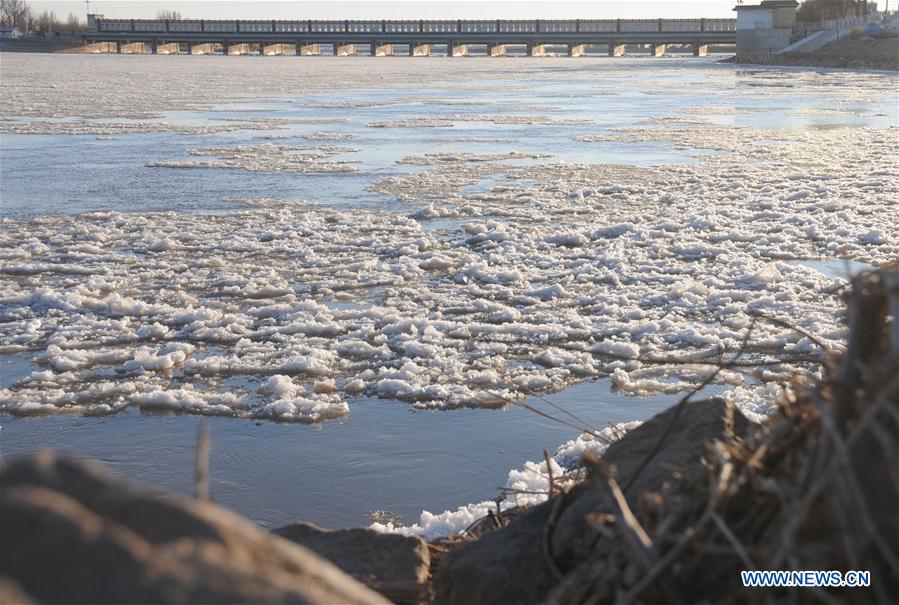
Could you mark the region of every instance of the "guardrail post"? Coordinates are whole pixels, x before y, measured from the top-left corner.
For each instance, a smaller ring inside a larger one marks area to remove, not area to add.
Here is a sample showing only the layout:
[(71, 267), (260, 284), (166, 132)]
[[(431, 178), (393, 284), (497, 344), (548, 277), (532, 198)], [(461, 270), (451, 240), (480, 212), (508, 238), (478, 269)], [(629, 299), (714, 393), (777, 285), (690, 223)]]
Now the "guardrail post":
[(581, 29), (581, 21), (580, 19), (576, 19), (575, 26), (575, 31), (578, 33), (580, 33)]
[(349, 33), (349, 20), (345, 20), (344, 23), (344, 31), (345, 33)]
[(462, 21), (461, 19), (457, 21), (457, 32), (462, 32)]
[(501, 26), (500, 21), (498, 18), (496, 21), (496, 33), (499, 33), (501, 30)]
[(422, 33), (424, 32), (424, 20), (419, 20), (419, 32)]
[(658, 32), (662, 32), (663, 30), (663, 20), (660, 18), (658, 21)]
[(701, 18), (700, 21), (700, 30), (701, 32), (705, 32), (706, 30), (706, 20), (705, 18)]
[(616, 32), (620, 33), (621, 31), (621, 19), (617, 19), (616, 22)]
[(165, 31), (168, 32), (170, 31), (169, 22), (168, 20), (165, 20)]

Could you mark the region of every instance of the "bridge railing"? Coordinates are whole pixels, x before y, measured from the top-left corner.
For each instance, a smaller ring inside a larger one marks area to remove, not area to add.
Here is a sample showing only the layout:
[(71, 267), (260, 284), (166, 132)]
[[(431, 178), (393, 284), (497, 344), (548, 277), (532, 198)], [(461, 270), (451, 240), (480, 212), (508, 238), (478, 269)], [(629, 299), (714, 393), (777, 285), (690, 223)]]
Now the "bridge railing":
[(262, 33), (271, 33), (273, 30), (273, 23), (270, 21), (240, 21), (239, 26), (241, 32)]
[(532, 33), (537, 31), (537, 22), (533, 20), (515, 20), (511, 21), (507, 20), (499, 21), (499, 31), (503, 33)]
[(303, 33), (308, 32), (309, 26), (309, 21), (275, 21), (274, 24), (275, 31), (281, 33)]
[[(556, 33), (575, 32), (579, 30), (579, 20), (541, 20), (535, 23), (535, 27), (538, 26), (541, 33)], [(580, 24), (584, 24), (583, 20)]]
[(366, 20), (337, 20), (325, 21), (291, 20), (143, 20), (97, 18), (95, 31), (114, 33), (137, 32), (142, 33), (165, 32), (192, 33), (206, 32), (229, 33), (459, 33), (531, 33), (602, 33), (611, 32), (634, 33), (669, 32), (727, 32), (735, 30), (736, 19), (670, 19), (586, 20)]
[(580, 31), (583, 32), (599, 33), (608, 32), (614, 32), (618, 30), (618, 26), (619, 20), (582, 20), (580, 26)]
[(736, 19), (704, 19), (704, 31), (709, 32), (728, 32), (736, 30)]
[(381, 33), (383, 29), (383, 25), (382, 21), (348, 21), (346, 24), (346, 31), (353, 33)]
[(622, 20), (620, 23), (620, 32), (635, 33), (655, 32), (659, 31), (659, 20), (655, 19), (643, 19), (639, 20)]
[(458, 28), (458, 21), (427, 20), (422, 22), (422, 32), (429, 33), (445, 33), (456, 32)]
[(346, 28), (346, 21), (313, 21), (311, 25), (312, 26), (310, 31), (314, 33), (331, 33), (344, 32)]
[(459, 23), (458, 31), (462, 33), (495, 33), (497, 30), (498, 22), (494, 20), (490, 21), (480, 21), (464, 20)]
[[(423, 31), (431, 31), (424, 29), (431, 22), (413, 21), (393, 21), (389, 20), (383, 22), (383, 31), (386, 33), (413, 33)], [(435, 23), (443, 23), (441, 22), (432, 22)]]
[(694, 32), (702, 30), (702, 19), (681, 19), (673, 20), (667, 19), (665, 20), (661, 20), (659, 27), (660, 31), (667, 32), (683, 32), (687, 31)]
[[(161, 21), (149, 21), (141, 20), (139, 21), (135, 20), (133, 24), (133, 31), (144, 32), (165, 32), (165, 22)], [(103, 31), (110, 31), (104, 27)], [(108, 25), (105, 21), (102, 25)], [(132, 31), (131, 29), (126, 31)]]

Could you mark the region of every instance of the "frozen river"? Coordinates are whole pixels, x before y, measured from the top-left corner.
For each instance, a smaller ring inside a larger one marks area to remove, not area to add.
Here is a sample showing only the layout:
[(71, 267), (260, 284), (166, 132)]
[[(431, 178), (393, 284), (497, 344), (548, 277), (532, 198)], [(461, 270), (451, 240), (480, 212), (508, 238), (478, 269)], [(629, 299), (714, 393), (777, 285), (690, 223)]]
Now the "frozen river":
[[(696, 59), (381, 59), (36, 55), (6, 54), (2, 60), (0, 321), (0, 447), (5, 458), (46, 446), (101, 459), (128, 477), (187, 493), (199, 417), (211, 417), (213, 492), (217, 500), (269, 526), (300, 518), (329, 526), (366, 524), (368, 510), (386, 510), (432, 534), (466, 525), (481, 508), (418, 520), (422, 509), (436, 512), (491, 498), (501, 484), (535, 492), (544, 480), (533, 460), (580, 435), (578, 429), (549, 421), (514, 404), (520, 400), (558, 416), (542, 396), (600, 428), (643, 419), (668, 406), (710, 372), (707, 363), (736, 351), (756, 313), (770, 314), (813, 333), (831, 348), (841, 347), (840, 300), (832, 289), (846, 274), (899, 256), (897, 226), (897, 76), (889, 73), (749, 68)], [(778, 386), (820, 352), (811, 340), (778, 325), (761, 322), (754, 330), (747, 357), (784, 362), (761, 371), (722, 372), (711, 392), (724, 392), (751, 417), (765, 413)], [(566, 467), (590, 439), (560, 447), (553, 462)]]

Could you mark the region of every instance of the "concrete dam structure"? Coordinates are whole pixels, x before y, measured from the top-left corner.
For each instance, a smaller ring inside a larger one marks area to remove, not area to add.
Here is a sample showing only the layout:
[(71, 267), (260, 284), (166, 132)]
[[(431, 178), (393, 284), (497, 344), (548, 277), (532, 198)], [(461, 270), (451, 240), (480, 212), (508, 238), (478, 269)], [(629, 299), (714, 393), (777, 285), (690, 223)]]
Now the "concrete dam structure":
[(706, 56), (711, 45), (734, 45), (736, 41), (736, 19), (498, 20), (368, 20), (364, 21), (264, 20), (157, 20), (107, 19), (100, 15), (88, 15), (88, 29), (84, 36), (85, 45), (96, 52), (157, 54), (287, 55), (310, 56), (323, 54), (323, 46), (336, 56), (352, 56), (365, 53), (374, 56), (429, 56), (439, 48), (448, 57), (468, 56), (475, 47), (490, 56), (507, 56), (515, 48), (521, 55), (534, 57), (561, 54), (573, 57), (583, 56), (600, 45), (609, 56), (624, 56), (629, 45), (644, 48), (653, 56), (663, 56), (670, 46), (690, 50), (694, 56)]

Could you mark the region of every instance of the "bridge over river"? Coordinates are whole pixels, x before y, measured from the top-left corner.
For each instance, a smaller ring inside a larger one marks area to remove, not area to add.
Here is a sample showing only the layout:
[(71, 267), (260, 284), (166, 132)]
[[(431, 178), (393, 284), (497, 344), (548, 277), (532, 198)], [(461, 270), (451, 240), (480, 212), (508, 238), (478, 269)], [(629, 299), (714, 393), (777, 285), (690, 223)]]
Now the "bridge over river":
[(486, 20), (330, 20), (155, 20), (107, 19), (99, 15), (89, 15), (84, 41), (98, 52), (177, 54), (205, 54), (320, 55), (324, 46), (337, 56), (357, 55), (361, 49), (373, 56), (428, 56), (440, 49), (446, 56), (467, 56), (475, 49), (491, 56), (504, 56), (516, 52), (528, 56), (563, 54), (574, 57), (585, 55), (599, 47), (610, 56), (623, 56), (629, 45), (648, 49), (652, 56), (665, 55), (669, 46), (690, 50), (696, 56), (706, 56), (710, 45), (732, 45), (736, 43), (736, 19)]

